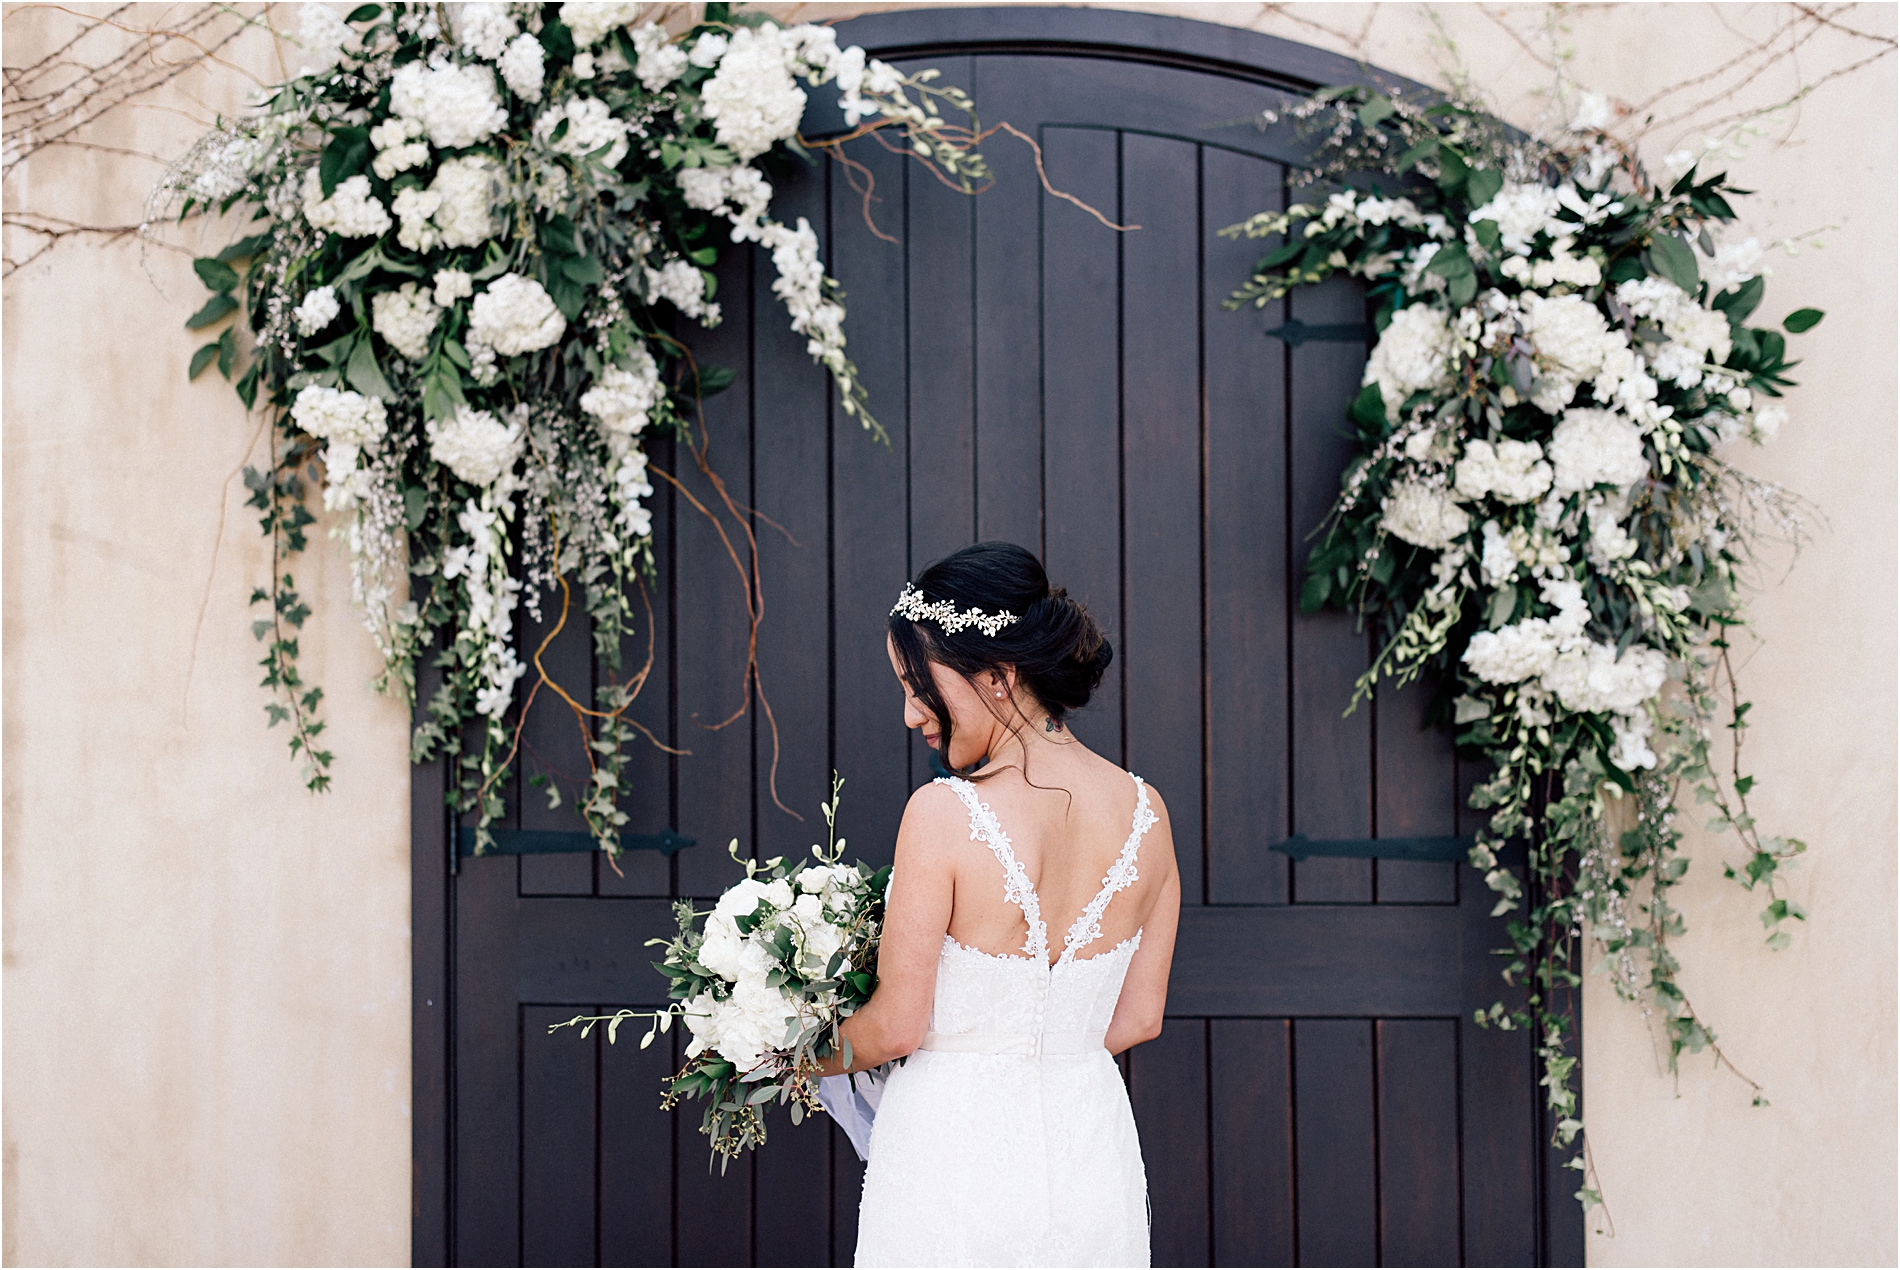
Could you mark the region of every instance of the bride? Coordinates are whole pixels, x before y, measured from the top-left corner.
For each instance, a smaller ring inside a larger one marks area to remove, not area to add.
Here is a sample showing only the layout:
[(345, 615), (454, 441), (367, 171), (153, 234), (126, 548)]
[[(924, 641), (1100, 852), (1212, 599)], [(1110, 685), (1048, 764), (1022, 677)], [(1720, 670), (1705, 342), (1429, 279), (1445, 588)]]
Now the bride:
[(892, 609), (888, 652), (905, 694), (905, 719), (959, 776), (940, 778), (913, 794), (900, 827), (874, 997), (844, 1024), (853, 1072), (904, 1057), (883, 1089), (870, 1140), (856, 1257), (857, 1265), (1148, 1265), (1150, 1241), (1145, 1176), (1133, 1115), (1113, 1055), (1160, 1034), (1181, 893), (1165, 804), (1154, 790), (1077, 741), (1063, 720), (1088, 702), (1113, 654), (1094, 618), (1050, 582), (1032, 553), (995, 541), (964, 549), (925, 570)]

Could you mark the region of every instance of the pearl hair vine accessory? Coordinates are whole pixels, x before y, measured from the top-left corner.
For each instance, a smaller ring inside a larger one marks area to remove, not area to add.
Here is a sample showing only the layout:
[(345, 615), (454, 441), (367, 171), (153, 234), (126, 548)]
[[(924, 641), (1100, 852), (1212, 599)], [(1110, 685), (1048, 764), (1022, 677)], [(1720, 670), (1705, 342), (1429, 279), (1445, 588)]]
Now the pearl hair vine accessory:
[(974, 626), (987, 636), (993, 638), (1003, 629), (1020, 619), (1004, 609), (987, 616), (979, 607), (959, 612), (952, 601), (945, 600), (932, 604), (926, 603), (923, 593), (907, 582), (890, 615), (901, 615), (914, 622), (934, 619), (946, 634), (955, 634), (967, 627)]

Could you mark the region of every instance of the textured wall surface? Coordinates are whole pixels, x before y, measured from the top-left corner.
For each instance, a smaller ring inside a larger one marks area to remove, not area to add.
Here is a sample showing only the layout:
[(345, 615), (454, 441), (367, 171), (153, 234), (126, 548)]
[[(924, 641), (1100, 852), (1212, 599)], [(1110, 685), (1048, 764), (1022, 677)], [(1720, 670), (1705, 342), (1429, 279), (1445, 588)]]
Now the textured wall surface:
[[(259, 429), (214, 370), (187, 384), (184, 363), (199, 340), (181, 322), (206, 297), (186, 254), (127, 241), (64, 243), (6, 278), (4, 413), (4, 1259), (7, 1264), (390, 1264), (407, 1262), (410, 1189), (407, 712), (367, 690), (375, 652), (350, 612), (348, 565), (318, 527), (297, 573), (315, 613), (302, 634), (307, 675), (327, 686), (335, 791), (307, 794), (279, 730), (266, 732), (247, 597), (271, 569), (238, 469), (264, 450)], [(233, 67), (191, 72), (92, 131), (96, 143), (167, 155), (179, 153), (214, 110), (235, 108), (252, 83), (234, 67), (279, 74), (262, 38), (220, 50)], [(35, 155), (7, 183), (6, 200), (94, 223), (135, 223), (159, 166), (128, 156), (82, 150)], [(5, 17), (6, 64), (29, 65), (72, 21), (60, 14), (14, 8)], [(186, 241), (212, 253), (235, 234), (221, 226)], [(121, 18), (162, 21), (160, 5)]]
[[(348, 607), (348, 569), (319, 525), (298, 577), (316, 612), (303, 632), (306, 672), (325, 684), (337, 785), (327, 797), (306, 794), (277, 734), (264, 730), (246, 597), (271, 567), (235, 473), (263, 442), (221, 380), (185, 384), (182, 364), (197, 341), (179, 322), (204, 297), (184, 254), (127, 241), (69, 240), (4, 280), (4, 606), (4, 1261), (16, 1263), (395, 1263), (407, 1260), (409, 1173), (407, 782), (404, 710), (367, 691), (375, 654)], [(1763, 825), (1812, 844), (1792, 891), (1813, 913), (1786, 953), (1763, 951), (1752, 898), (1719, 877), (1726, 844), (1692, 833), (1684, 987), (1773, 1105), (1751, 1109), (1747, 1087), (1700, 1059), (1669, 1080), (1642, 1019), (1594, 980), (1586, 994), (1586, 1112), (1615, 1234), (1591, 1237), (1594, 1264), (1891, 1264), (1896, 1259), (1895, 1080), (1896, 715), (1895, 58), (1827, 77), (1893, 45), (1895, 9), (1859, 5), (1828, 26), (1782, 30), (1794, 6), (1588, 6), (1555, 20), (1546, 6), (1188, 4), (1121, 5), (1252, 27), (1439, 85), (1462, 63), (1513, 123), (1536, 123), (1557, 48), (1578, 80), (1663, 121), (1642, 143), (1650, 158), (1725, 128), (1723, 117), (1813, 90), (1752, 139), (1730, 167), (1750, 189), (1739, 232), (1773, 238), (1827, 227), (1825, 251), (1776, 258), (1766, 314), (1814, 304), (1830, 316), (1795, 348), (1804, 360), (1781, 438), (1739, 461), (1813, 499), (1828, 518), (1798, 562), (1771, 548), (1741, 674), (1754, 708), (1747, 760)], [(168, 156), (279, 63), (261, 35), (223, 50), (228, 66), (191, 71), (94, 132), (97, 143)], [(102, 150), (35, 156), (7, 176), (6, 205), (103, 223), (135, 223), (156, 164)], [(30, 5), (6, 9), (6, 65), (22, 66), (55, 44), (69, 19)], [(1807, 34), (1799, 51), (1733, 91), (1734, 73), (1683, 93), (1664, 90)], [(894, 5), (769, 5), (817, 20)]]

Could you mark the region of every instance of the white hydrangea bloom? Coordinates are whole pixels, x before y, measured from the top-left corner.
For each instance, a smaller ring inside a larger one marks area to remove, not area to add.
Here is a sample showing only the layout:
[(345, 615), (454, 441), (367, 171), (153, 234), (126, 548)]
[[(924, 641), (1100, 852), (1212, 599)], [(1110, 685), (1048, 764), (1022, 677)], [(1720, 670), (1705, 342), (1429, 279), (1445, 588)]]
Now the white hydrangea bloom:
[(724, 168), (690, 168), (681, 170), (678, 177), (684, 199), (689, 206), (701, 210), (718, 210), (734, 224), (731, 236), (733, 242), (758, 241), (763, 231), (762, 219), (774, 191), (763, 175), (750, 166), (737, 165)]
[(1626, 771), (1655, 768), (1657, 757), (1646, 742), (1653, 730), (1653, 722), (1645, 710), (1614, 714), (1610, 721), (1614, 742), (1610, 760), (1617, 767)]
[(457, 477), (475, 486), (490, 486), (511, 469), (523, 449), (523, 430), (519, 422), (505, 423), (493, 413), (460, 404), (451, 420), (431, 420), (427, 426), (431, 458), (447, 466)]
[(1572, 255), (1574, 240), (1566, 237), (1552, 243), (1549, 259), (1532, 259), (1516, 255), (1507, 256), (1498, 268), (1502, 274), (1536, 290), (1546, 290), (1559, 284), (1582, 288), (1598, 285), (1602, 279), (1601, 267), (1593, 257)]
[(1608, 569), (1616, 562), (1632, 558), (1638, 550), (1638, 544), (1625, 530), (1622, 523), (1629, 515), (1631, 499), (1626, 488), (1608, 496), (1598, 494), (1591, 497), (1585, 507), (1586, 520), (1590, 530), (1587, 546), (1588, 559), (1599, 569)]
[(1482, 631), (1473, 635), (1461, 660), (1480, 679), (1490, 683), (1507, 684), (1541, 676), (1555, 663), (1559, 638), (1546, 619), (1532, 618), (1492, 631)]
[(792, 77), (777, 27), (768, 22), (756, 29), (741, 27), (735, 31), (714, 75), (701, 88), (701, 114), (714, 122), (717, 139), (745, 162), (768, 150), (772, 145), (795, 134), (807, 99)]
[(566, 329), (566, 320), (539, 282), (510, 272), (494, 280), (483, 293), (474, 298), (469, 332), (471, 340), (490, 347), (503, 356), (514, 356), (548, 347), (559, 341)]
[(1573, 409), (1565, 411), (1551, 438), (1547, 454), (1553, 466), (1553, 492), (1563, 495), (1591, 489), (1599, 484), (1624, 487), (1647, 477), (1649, 469), (1641, 432), (1634, 423), (1609, 410)]
[(419, 361), (426, 355), (430, 336), (438, 323), (441, 311), (416, 282), (406, 282), (397, 291), (385, 291), (374, 295), (371, 300), (373, 329), (404, 357), (412, 361)]
[(1720, 363), (1728, 359), (1732, 346), (1730, 327), (1726, 315), (1702, 308), (1694, 299), (1669, 280), (1653, 276), (1625, 282), (1616, 289), (1616, 299), (1637, 316), (1657, 321), (1670, 342), (1649, 358), (1658, 377), (1671, 379), (1681, 387), (1693, 388), (1702, 382), (1704, 362)]
[(1467, 443), (1463, 457), (1456, 466), (1455, 486), (1462, 496), (1473, 500), (1494, 496), (1504, 503), (1521, 504), (1536, 501), (1550, 488), (1552, 479), (1551, 465), (1544, 461), (1542, 447), (1535, 441), (1520, 442), (1506, 439), (1493, 444), (1482, 440), (1473, 440)]
[(507, 111), (501, 106), (492, 71), (485, 66), (445, 64), (434, 66), (412, 61), (397, 70), (390, 84), (390, 110), (399, 117), (418, 121), (434, 146), (441, 149), (466, 148), (495, 134), (507, 125)]
[(1638, 644), (1625, 648), (1620, 659), (1614, 646), (1590, 640), (1559, 654), (1541, 678), (1543, 684), (1569, 710), (1580, 713), (1632, 712), (1658, 694), (1667, 677), (1667, 658), (1661, 651)]
[(418, 139), (423, 131), (419, 121), (391, 117), (369, 131), (370, 142), (378, 151), (371, 170), (381, 179), (390, 180), (397, 174), (428, 162), (430, 148), (426, 142)]
[(636, 72), (643, 85), (650, 92), (658, 93), (681, 75), (689, 65), (687, 53), (675, 44), (664, 30), (649, 21), (633, 31), (632, 40), (636, 50)]
[(471, 277), (466, 271), (450, 268), (437, 271), (433, 278), (433, 297), (436, 304), (443, 308), (449, 307), (455, 300), (471, 297), (473, 285)]
[(490, 215), (494, 185), (500, 166), (488, 156), (472, 155), (444, 161), (429, 186), (429, 192), (441, 196), (441, 203), (432, 216), (440, 232), (441, 245), (451, 248), (481, 246), (497, 231)]
[(404, 247), (415, 252), (428, 252), (441, 240), (440, 230), (430, 221), (444, 203), (443, 195), (439, 192), (411, 187), (398, 191), (393, 202), (393, 210), (399, 222), (398, 243)]
[(1393, 314), (1366, 364), (1362, 384), (1378, 384), (1389, 419), (1396, 421), (1404, 402), (1416, 392), (1437, 390), (1450, 382), (1454, 338), (1442, 312), (1425, 304), (1415, 304)]
[(318, 438), (360, 448), (374, 449), (387, 431), (386, 411), (382, 401), (350, 390), (308, 385), (301, 390), (291, 405), (292, 420), (300, 430)]
[(1470, 526), (1470, 517), (1456, 502), (1448, 490), (1409, 480), (1394, 487), (1384, 500), (1381, 529), (1413, 545), (1434, 550), (1441, 550), (1466, 533)]
[(1725, 243), (1719, 246), (1713, 261), (1706, 270), (1712, 294), (1733, 289), (1757, 276), (1766, 276), (1769, 272), (1760, 266), (1766, 251), (1758, 239), (1751, 237), (1736, 243)]
[(306, 3), (302, 7), (299, 34), (296, 42), (312, 59), (299, 70), (299, 76), (323, 76), (337, 66), (345, 49), (355, 44), (356, 34), (328, 4)]
[(687, 316), (695, 318), (708, 327), (716, 325), (720, 319), (720, 305), (706, 302), (704, 277), (698, 268), (683, 259), (675, 259), (660, 269), (647, 268), (645, 272), (646, 289), (650, 300), (665, 299)]
[(616, 27), (624, 26), (638, 16), (642, 7), (641, 3), (599, 3), (568, 0), (559, 10), (560, 21), (567, 27), (578, 50), (591, 48)]
[(1748, 429), (1748, 435), (1753, 442), (1758, 445), (1772, 441), (1789, 416), (1786, 408), (1778, 404), (1769, 403), (1760, 407), (1751, 417)]
[(199, 154), (197, 171), (188, 188), (193, 197), (206, 201), (219, 201), (243, 189), (251, 178), (253, 166), (270, 149), (271, 141), (265, 137), (220, 132), (207, 138)]
[(310, 290), (292, 314), (300, 335), (310, 336), (325, 327), (336, 318), (340, 311), (340, 304), (333, 286), (327, 285)]
[(457, 44), (465, 52), (486, 61), (495, 61), (521, 29), (505, 3), (487, 3), (476, 1), (450, 6)]
[(1497, 224), (1503, 249), (1521, 256), (1529, 255), (1536, 235), (1543, 232), (1554, 238), (1566, 235), (1574, 227), (1556, 217), (1561, 205), (1557, 189), (1540, 183), (1506, 182), (1492, 200), (1468, 214), (1470, 223), (1490, 220)]
[(1628, 343), (1620, 330), (1612, 333), (1598, 307), (1576, 294), (1558, 297), (1530, 296), (1524, 304), (1524, 331), (1537, 355), (1540, 374), (1532, 392), (1532, 403), (1548, 414), (1557, 415), (1568, 405), (1580, 383), (1597, 377), (1611, 351)]
[[(609, 147), (599, 160), (610, 168), (617, 166), (628, 152), (626, 123), (612, 116), (606, 103), (596, 98), (572, 97), (563, 104), (543, 112), (535, 121), (534, 133), (543, 146), (553, 152), (578, 156), (587, 154), (603, 146)], [(564, 120), (568, 126), (559, 140), (553, 139), (553, 132)]]
[(598, 420), (604, 433), (628, 436), (641, 432), (649, 422), (650, 412), (663, 400), (664, 392), (657, 365), (643, 346), (637, 346), (627, 359), (633, 364), (630, 369), (614, 366), (607, 367), (579, 400), (580, 409)]
[(534, 35), (524, 33), (510, 42), (497, 64), (503, 79), (514, 94), (524, 102), (537, 102), (541, 100), (544, 80), (544, 51), (540, 42)]
[(1510, 542), (1495, 520), (1487, 520), (1482, 527), (1483, 544), (1480, 562), (1483, 581), (1487, 586), (1498, 587), (1511, 580), (1521, 564)]
[(392, 222), (382, 203), (371, 193), (370, 178), (360, 173), (337, 184), (329, 199), (322, 196), (320, 175), (314, 166), (305, 172), (302, 190), (304, 216), (314, 228), (331, 231), (345, 238), (378, 237), (389, 229)]
[(691, 65), (702, 68), (713, 68), (728, 49), (730, 42), (727, 37), (715, 32), (708, 32), (700, 36), (695, 42), (688, 55), (688, 60)]

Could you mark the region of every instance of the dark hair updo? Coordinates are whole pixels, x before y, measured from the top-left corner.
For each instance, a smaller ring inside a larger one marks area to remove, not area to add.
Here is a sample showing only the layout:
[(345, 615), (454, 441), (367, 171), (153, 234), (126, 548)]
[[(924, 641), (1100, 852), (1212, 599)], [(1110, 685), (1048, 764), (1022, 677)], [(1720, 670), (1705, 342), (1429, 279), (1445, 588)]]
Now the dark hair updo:
[(1040, 560), (1025, 548), (1009, 542), (991, 541), (968, 546), (927, 567), (913, 583), (930, 605), (948, 601), (960, 612), (975, 608), (991, 614), (1004, 609), (1018, 618), (991, 637), (973, 625), (948, 634), (936, 620), (915, 621), (892, 613), (888, 626), (906, 684), (939, 724), (942, 754), (948, 756), (953, 721), (930, 673), (929, 662), (939, 663), (971, 680), (983, 672), (1014, 667), (1016, 679), (1057, 722), (1086, 705), (1112, 661), (1113, 649), (1096, 620), (1061, 588), (1052, 588)]

